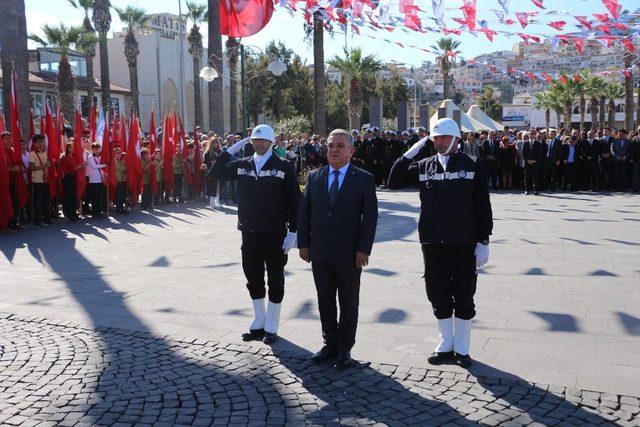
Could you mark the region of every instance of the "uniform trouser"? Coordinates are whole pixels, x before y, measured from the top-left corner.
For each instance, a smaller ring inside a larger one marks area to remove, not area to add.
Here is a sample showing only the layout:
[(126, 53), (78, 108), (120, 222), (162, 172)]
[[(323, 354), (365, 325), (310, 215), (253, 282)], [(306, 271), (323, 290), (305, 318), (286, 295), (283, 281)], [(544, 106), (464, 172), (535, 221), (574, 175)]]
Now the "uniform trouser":
[(127, 186), (126, 182), (119, 182), (116, 187), (115, 204), (115, 208), (116, 212), (121, 213), (125, 211), (126, 207)]
[(536, 163), (534, 164), (525, 164), (525, 191), (538, 191), (540, 188), (538, 180), (538, 164)]
[(563, 180), (562, 189), (565, 190), (569, 187), (572, 191), (576, 189), (576, 181), (577, 165), (574, 161), (574, 163), (565, 163), (563, 166)]
[(49, 188), (47, 183), (33, 183), (33, 219), (36, 224), (40, 223), (44, 217), (45, 222), (51, 222), (51, 217)]
[(544, 161), (544, 183), (543, 185), (544, 189), (550, 189), (555, 190), (558, 185), (560, 185), (561, 177), (560, 170), (560, 166), (554, 161), (550, 158), (546, 158)]
[[(355, 343), (358, 316), (361, 269), (356, 268), (355, 263), (349, 262), (335, 262), (327, 261), (311, 264), (316, 288), (324, 342), (326, 346), (336, 347), (340, 350), (350, 351)], [(339, 320), (338, 318), (336, 302), (336, 294), (337, 294), (340, 311)]]
[(150, 209), (152, 206), (152, 197), (153, 199), (152, 193), (151, 184), (147, 184), (143, 185), (143, 191), (141, 201), (141, 208), (144, 209)]
[(455, 313), (455, 317), (465, 320), (473, 319), (476, 313), (473, 299), (476, 289), (477, 277), (475, 259), (475, 244), (461, 244), (457, 245), (437, 244), (423, 244), (422, 248), (425, 267), (425, 280), (427, 296), (432, 305), (434, 314), (437, 319), (444, 319), (451, 318)]
[(598, 190), (600, 185), (599, 181), (598, 168), (597, 160), (586, 160), (584, 163), (584, 178), (583, 185), (586, 190)]
[(603, 187), (607, 190), (611, 190), (613, 184), (612, 163), (611, 159), (601, 158), (599, 163), (600, 181)]
[(99, 215), (102, 213), (101, 192), (104, 191), (104, 186), (100, 183), (89, 183), (87, 187), (87, 192), (88, 200), (91, 205), (91, 215)]
[(636, 159), (632, 165), (632, 189), (635, 193), (636, 192), (640, 191), (640, 158)]
[(74, 218), (77, 216), (76, 209), (77, 211), (76, 194), (76, 175), (65, 175), (63, 178), (63, 212), (64, 216), (68, 219)]
[(284, 268), (289, 257), (283, 252), (282, 247), (285, 235), (280, 234), (242, 232), (242, 264), (244, 273), (247, 280), (247, 288), (253, 300), (265, 298), (266, 293), (264, 276), (266, 267), (269, 302), (281, 303), (284, 295)]
[(614, 180), (616, 189), (620, 191), (626, 189), (628, 186), (628, 178), (629, 174), (628, 165), (627, 161), (615, 160), (613, 168), (614, 168)]
[(183, 175), (181, 174), (175, 174), (174, 177), (174, 181), (173, 192), (174, 202), (177, 202), (179, 198), (181, 202), (182, 201), (183, 201), (182, 191), (183, 179)]
[[(13, 211), (13, 216), (10, 220), (8, 225), (11, 227), (18, 227), (18, 220), (20, 216), (19, 200), (15, 183), (15, 181), (10, 181), (9, 186), (9, 190), (11, 198)], [(32, 193), (29, 197), (33, 197)], [(16, 179), (21, 179), (20, 177)]]

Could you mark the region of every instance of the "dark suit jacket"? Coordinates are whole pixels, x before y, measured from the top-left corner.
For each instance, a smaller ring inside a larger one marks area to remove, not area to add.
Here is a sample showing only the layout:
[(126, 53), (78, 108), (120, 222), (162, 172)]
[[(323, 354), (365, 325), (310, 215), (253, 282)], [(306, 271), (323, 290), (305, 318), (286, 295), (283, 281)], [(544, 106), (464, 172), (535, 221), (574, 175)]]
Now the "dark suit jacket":
[(328, 183), (329, 165), (310, 172), (298, 213), (298, 248), (310, 248), (311, 262), (322, 262), (328, 259), (337, 263), (355, 263), (355, 252), (371, 253), (377, 225), (378, 211), (375, 182), (373, 175), (350, 164), (347, 171), (334, 206), (330, 207), (328, 191)]
[[(545, 158), (549, 158), (551, 161), (556, 162), (561, 160), (561, 151), (562, 143), (560, 139), (556, 137), (556, 138), (547, 142), (544, 147), (544, 153), (543, 157)], [(549, 145), (553, 144), (550, 153), (549, 150)], [(550, 156), (547, 157), (548, 152)]]
[[(569, 159), (570, 149), (570, 144), (563, 144), (562, 146), (561, 157), (563, 161), (567, 160)], [(574, 163), (576, 163), (582, 160), (582, 153), (578, 144), (577, 143), (574, 147)]]
[(614, 139), (611, 146), (611, 151), (612, 155), (616, 158), (621, 157), (625, 157), (628, 162), (631, 152), (631, 144), (630, 140), (626, 139), (624, 141), (624, 147), (622, 144), (622, 140)]
[(523, 142), (523, 157), (525, 161), (532, 160), (539, 162), (543, 159), (546, 153), (544, 153), (544, 146), (540, 141), (536, 140), (531, 140)]

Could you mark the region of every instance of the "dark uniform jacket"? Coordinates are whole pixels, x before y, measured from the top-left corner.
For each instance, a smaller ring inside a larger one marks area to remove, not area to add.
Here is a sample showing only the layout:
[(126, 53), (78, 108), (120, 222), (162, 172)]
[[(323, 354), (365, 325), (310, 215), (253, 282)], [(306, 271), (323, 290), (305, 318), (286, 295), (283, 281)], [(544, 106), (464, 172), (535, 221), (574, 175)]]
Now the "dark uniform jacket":
[[(599, 158), (600, 150), (599, 139), (593, 139), (592, 142), (588, 139), (582, 141), (580, 145), (581, 146), (581, 150), (584, 156), (584, 159), (588, 161), (595, 161)], [(591, 156), (591, 159), (586, 158)]]
[(543, 159), (545, 155), (544, 150), (544, 145), (540, 141), (536, 140), (531, 140), (523, 142), (522, 154), (523, 152), (523, 158), (525, 161), (532, 160), (539, 162)]
[[(561, 139), (557, 137), (554, 139), (548, 141), (545, 145), (544, 150), (545, 148), (544, 158), (547, 158), (554, 162), (554, 163), (561, 160), (561, 148), (562, 144)], [(549, 145), (551, 147), (549, 150)]]
[(457, 152), (449, 156), (446, 173), (435, 155), (413, 163), (403, 156), (396, 160), (391, 170), (388, 182), (389, 189), (396, 189), (419, 184), (421, 209), (418, 227), (421, 244), (473, 244), (488, 239), (493, 227), (492, 213), (486, 176), (483, 167), (464, 153)]
[(286, 233), (287, 229), (291, 232), (297, 232), (297, 214), (300, 196), (300, 192), (295, 171), (291, 163), (278, 157), (273, 153), (257, 174), (253, 157), (237, 159), (224, 152), (210, 170), (210, 174), (217, 178), (238, 179), (238, 229), (244, 232), (282, 234)]
[(347, 170), (336, 200), (332, 207), (329, 201), (328, 181), (329, 165), (310, 172), (300, 207), (298, 225), (298, 248), (310, 248), (311, 262), (322, 262), (328, 259), (332, 261), (354, 264), (356, 252), (371, 253), (377, 225), (378, 211), (375, 182), (373, 175), (350, 164)]

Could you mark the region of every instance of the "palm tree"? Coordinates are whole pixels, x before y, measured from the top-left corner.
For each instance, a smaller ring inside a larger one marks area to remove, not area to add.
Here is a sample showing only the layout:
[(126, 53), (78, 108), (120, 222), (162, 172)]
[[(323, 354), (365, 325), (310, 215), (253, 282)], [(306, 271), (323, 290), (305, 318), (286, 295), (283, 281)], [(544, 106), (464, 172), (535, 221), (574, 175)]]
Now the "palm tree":
[[(226, 48), (230, 71), (232, 77), (230, 80), (230, 129), (232, 133), (239, 129), (238, 124), (238, 119), (237, 80), (233, 77), (239, 74), (237, 70), (240, 45), (239, 40), (233, 37), (228, 37), (226, 44)], [(240, 126), (244, 127), (244, 123)]]
[(625, 104), (625, 128), (628, 130), (632, 130), (634, 121), (633, 118), (634, 105), (633, 90), (633, 72), (631, 67), (633, 60), (636, 56), (628, 52), (624, 54), (625, 80), (624, 88)]
[(84, 29), (87, 36), (83, 36), (76, 47), (78, 50), (85, 54), (87, 73), (88, 88), (87, 89), (89, 99), (92, 103), (94, 96), (94, 86), (93, 59), (96, 53), (95, 46), (99, 39), (95, 35), (95, 31), (91, 23), (89, 16), (89, 12), (93, 6), (94, 0), (68, 0), (69, 2), (74, 8), (83, 9), (85, 15), (82, 26)]
[(547, 132), (549, 131), (550, 119), (551, 110), (553, 109), (553, 105), (554, 101), (551, 94), (548, 92), (544, 92), (535, 94), (536, 101), (536, 105), (541, 109), (545, 110), (545, 123)]
[(325, 75), (324, 70), (324, 34), (323, 17), (320, 11), (316, 11), (313, 16), (313, 43), (314, 65), (313, 73), (314, 87), (314, 132), (321, 135), (326, 134), (326, 112), (324, 84)]
[(431, 49), (437, 53), (436, 62), (440, 67), (443, 77), (443, 82), (444, 88), (443, 99), (450, 99), (450, 87), (451, 83), (450, 72), (451, 68), (455, 65), (455, 56), (459, 53), (458, 49), (460, 45), (460, 41), (456, 41), (449, 37), (443, 37), (438, 40), (435, 45), (431, 45)]
[(44, 39), (34, 34), (28, 35), (30, 39), (44, 46), (53, 46), (61, 55), (58, 68), (57, 77), (57, 86), (61, 109), (65, 117), (73, 121), (75, 104), (74, 93), (75, 86), (74, 79), (68, 57), (68, 50), (77, 43), (84, 31), (83, 27), (75, 26), (68, 27), (61, 23), (58, 27), (52, 27), (46, 24), (41, 28), (44, 34)]
[(561, 118), (563, 113), (564, 107), (564, 102), (563, 104), (564, 97), (563, 92), (558, 84), (554, 83), (551, 84), (546, 92), (549, 98), (550, 107), (554, 112), (556, 116), (556, 125), (557, 129), (561, 129)]
[(615, 112), (616, 107), (615, 104), (615, 100), (622, 98), (625, 94), (624, 88), (620, 85), (616, 83), (608, 83), (606, 87), (605, 92), (606, 96), (609, 100), (607, 108), (608, 114), (608, 127), (613, 128), (615, 120)]
[(144, 28), (149, 18), (144, 9), (131, 6), (127, 6), (125, 9), (114, 7), (119, 17), (127, 26), (127, 33), (124, 42), (124, 53), (128, 64), (129, 70), (133, 112), (138, 116), (139, 114), (139, 94), (138, 85), (137, 58), (139, 54), (139, 45), (134, 32), (137, 29)]
[(111, 21), (110, 6), (110, 0), (94, 0), (93, 5), (93, 13), (92, 18), (94, 26), (99, 35), (100, 65), (101, 89), (101, 100), (103, 111), (109, 111), (111, 94), (110, 87), (110, 80), (108, 56), (107, 34), (110, 28)]
[(202, 103), (199, 72), (201, 67), (201, 59), (203, 51), (203, 38), (200, 32), (199, 24), (205, 20), (207, 16), (207, 9), (205, 5), (201, 5), (187, 0), (186, 5), (188, 10), (187, 14), (187, 18), (191, 20), (193, 24), (187, 39), (189, 43), (189, 52), (192, 56), (193, 60), (194, 101), (194, 106), (195, 118), (194, 120), (195, 126), (202, 126)]
[[(573, 88), (573, 92), (578, 99), (578, 106), (580, 118), (579, 129), (581, 132), (584, 131), (585, 126), (586, 101), (585, 96), (586, 78), (581, 78), (578, 80), (573, 80), (572, 83)], [(589, 71), (584, 69), (583, 76), (585, 72), (588, 76)]]
[(600, 77), (587, 73), (587, 78), (585, 88), (585, 94), (589, 99), (589, 108), (591, 111), (591, 129), (601, 129), (603, 123), (599, 123), (598, 119), (600, 106), (600, 97), (602, 96), (606, 82)]
[(573, 111), (574, 98), (577, 92), (577, 84), (574, 79), (567, 78), (566, 84), (558, 80), (551, 84), (552, 90), (561, 101), (563, 106), (563, 119), (565, 128), (570, 129)]
[(7, 0), (2, 2), (2, 12), (3, 20), (0, 30), (0, 61), (2, 70), (3, 104), (6, 123), (10, 123), (9, 112), (11, 80), (12, 71), (15, 71), (16, 87), (18, 98), (23, 101), (19, 103), (20, 109), (22, 135), (29, 135), (29, 121), (25, 119), (29, 117), (29, 95), (29, 56), (27, 52), (27, 30), (24, 0)]
[(350, 51), (345, 51), (345, 57), (343, 58), (336, 56), (328, 62), (329, 65), (342, 72), (345, 82), (349, 87), (348, 91), (349, 129), (356, 129), (360, 128), (360, 118), (362, 110), (362, 104), (360, 84), (363, 78), (377, 72), (382, 68), (382, 64), (371, 55), (363, 56), (361, 48), (355, 48)]
[[(222, 68), (222, 40), (220, 32), (219, 5), (219, 0), (209, 0), (207, 12), (208, 32), (208, 57), (212, 67), (221, 72)], [(209, 93), (208, 101), (209, 103), (209, 130), (222, 134), (224, 129), (223, 108), (222, 79), (218, 78), (208, 83)]]

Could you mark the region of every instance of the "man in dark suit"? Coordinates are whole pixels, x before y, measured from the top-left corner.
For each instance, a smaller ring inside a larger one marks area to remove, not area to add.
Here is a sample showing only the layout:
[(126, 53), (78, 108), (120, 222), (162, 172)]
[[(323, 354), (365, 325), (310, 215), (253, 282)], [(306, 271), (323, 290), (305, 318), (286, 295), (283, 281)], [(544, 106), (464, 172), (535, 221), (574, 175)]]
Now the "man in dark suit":
[[(350, 164), (354, 149), (352, 136), (347, 130), (335, 129), (328, 137), (328, 165), (310, 173), (299, 210), (298, 245), (300, 256), (305, 262), (311, 262), (317, 292), (324, 344), (323, 348), (310, 358), (317, 363), (336, 358), (335, 366), (339, 369), (344, 369), (354, 364), (349, 353), (355, 342), (358, 314), (360, 279), (362, 268), (367, 265), (375, 236), (378, 214), (375, 180), (373, 175)], [(340, 315), (338, 320), (336, 301), (337, 292), (340, 309)]]
[(523, 132), (523, 138), (524, 142), (523, 147), (523, 158), (525, 162), (525, 194), (529, 195), (532, 191), (537, 195), (540, 189), (540, 185), (538, 181), (538, 166), (540, 161), (543, 157), (543, 146), (541, 142), (537, 140), (531, 140), (529, 132)]
[(546, 145), (546, 152), (544, 158), (544, 162), (543, 166), (544, 170), (544, 181), (541, 187), (545, 190), (555, 191), (556, 187), (560, 185), (561, 177), (561, 147), (562, 143), (555, 130), (550, 130), (549, 139)]
[(493, 190), (497, 190), (499, 185), (499, 174), (497, 156), (500, 144), (495, 132), (491, 132), (487, 139), (483, 142), (482, 149), (482, 155), (486, 169), (489, 182)]
[(618, 132), (618, 138), (611, 143), (611, 152), (613, 160), (614, 174), (614, 180), (615, 186), (618, 191), (625, 191), (628, 187), (629, 169), (629, 163), (631, 151), (631, 142), (627, 138), (627, 131), (621, 128)]
[(632, 191), (636, 193), (640, 192), (640, 124), (637, 129), (636, 135), (633, 139), (631, 147), (632, 182)]
[(599, 190), (599, 177), (597, 172), (598, 166), (598, 160), (600, 152), (600, 148), (598, 139), (596, 139), (596, 131), (592, 129), (587, 134), (587, 139), (582, 141), (581, 148), (584, 158), (584, 185), (586, 190), (597, 191)]
[(613, 176), (611, 147), (614, 140), (613, 136), (611, 136), (609, 127), (605, 127), (603, 130), (603, 135), (599, 142), (600, 150), (600, 157), (599, 161), (600, 167), (600, 181), (603, 187), (608, 191), (612, 190), (613, 182)]

